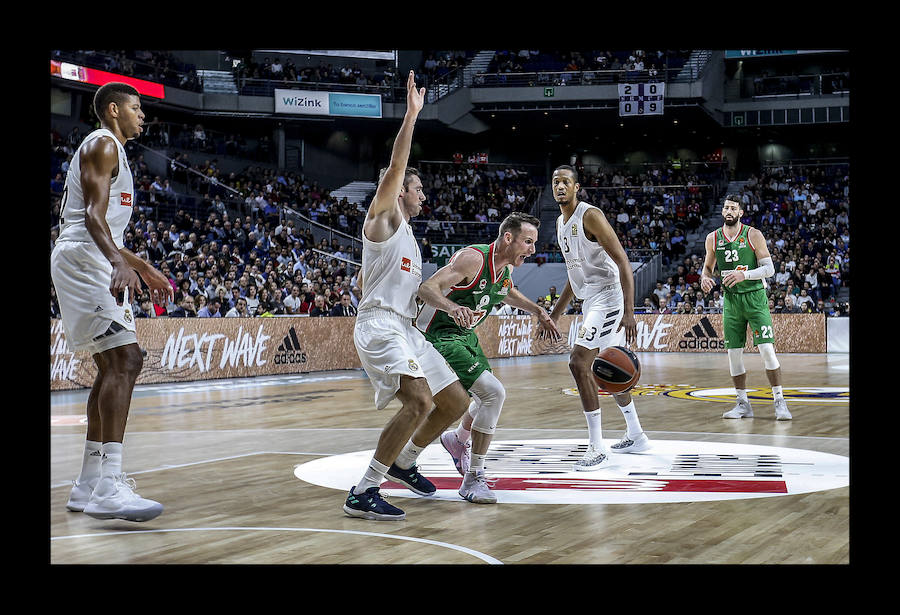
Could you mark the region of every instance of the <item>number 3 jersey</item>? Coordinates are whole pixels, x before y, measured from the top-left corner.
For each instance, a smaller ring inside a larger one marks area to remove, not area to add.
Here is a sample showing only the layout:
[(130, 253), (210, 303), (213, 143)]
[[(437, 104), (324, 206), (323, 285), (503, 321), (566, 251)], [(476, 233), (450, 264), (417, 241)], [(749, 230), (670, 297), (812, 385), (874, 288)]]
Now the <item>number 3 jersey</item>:
[[(757, 268), (758, 264), (754, 248), (749, 237), (749, 233), (752, 227), (740, 223), (740, 228), (737, 234), (730, 240), (725, 234), (724, 227), (718, 228), (715, 233), (715, 250), (717, 267), (723, 277), (731, 271), (739, 270), (744, 271)], [(763, 280), (745, 280), (730, 288), (722, 286), (726, 294), (749, 292), (765, 288)]]
[(116, 247), (121, 249), (124, 245), (124, 232), (131, 218), (134, 193), (133, 179), (124, 147), (109, 129), (98, 129), (88, 134), (84, 139), (74, 154), (65, 182), (64, 194), (61, 203), (59, 242), (71, 241), (82, 242), (94, 242), (85, 225), (86, 207), (81, 181), (80, 154), (85, 145), (101, 137), (109, 137), (115, 142), (118, 152), (118, 166), (116, 177), (111, 180), (108, 205), (105, 219)]
[(568, 277), (572, 291), (577, 298), (585, 300), (601, 292), (611, 285), (619, 285), (619, 267), (599, 242), (590, 240), (586, 237), (583, 220), (585, 214), (591, 209), (595, 209), (603, 215), (599, 208), (581, 201), (567, 221), (562, 213), (557, 220), (557, 241), (566, 263)]
[(463, 249), (473, 249), (481, 253), (483, 259), (481, 270), (467, 286), (452, 286), (446, 296), (452, 302), (469, 308), (475, 313), (472, 324), (468, 329), (458, 326), (447, 313), (432, 306), (425, 304), (420, 311), (416, 320), (416, 327), (423, 332), (429, 341), (444, 340), (454, 337), (463, 338), (468, 337), (473, 331), (490, 313), (493, 306), (505, 300), (512, 287), (512, 283), (509, 265), (505, 266), (498, 272), (493, 269), (495, 244), (472, 244)]

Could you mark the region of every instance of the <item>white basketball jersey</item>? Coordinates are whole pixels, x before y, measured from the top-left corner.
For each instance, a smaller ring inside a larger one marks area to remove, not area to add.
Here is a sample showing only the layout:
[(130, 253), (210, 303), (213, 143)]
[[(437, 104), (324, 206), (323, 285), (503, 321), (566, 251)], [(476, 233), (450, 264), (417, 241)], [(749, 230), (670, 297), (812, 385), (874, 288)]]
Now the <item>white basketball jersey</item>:
[(86, 207), (80, 177), (80, 153), (85, 144), (105, 135), (113, 139), (117, 146), (119, 163), (116, 178), (111, 181), (106, 219), (113, 240), (117, 248), (124, 247), (124, 233), (132, 214), (132, 206), (134, 198), (134, 187), (132, 175), (124, 147), (109, 129), (98, 129), (87, 135), (79, 146), (74, 155), (67, 174), (61, 204), (59, 241), (94, 242), (85, 225)]
[(368, 240), (363, 232), (362, 270), (363, 284), (363, 293), (358, 308), (359, 312), (375, 307), (391, 310), (410, 319), (414, 318), (417, 312), (416, 295), (422, 279), (422, 263), (420, 250), (411, 227), (406, 221), (402, 220), (399, 227), (390, 238), (382, 242), (375, 242)]
[(599, 242), (588, 240), (585, 236), (583, 218), (588, 209), (600, 209), (583, 201), (578, 204), (573, 214), (568, 220), (563, 220), (562, 213), (557, 220), (557, 238), (559, 247), (565, 259), (570, 285), (576, 297), (583, 300), (592, 296), (611, 284), (619, 285), (619, 271), (617, 265)]

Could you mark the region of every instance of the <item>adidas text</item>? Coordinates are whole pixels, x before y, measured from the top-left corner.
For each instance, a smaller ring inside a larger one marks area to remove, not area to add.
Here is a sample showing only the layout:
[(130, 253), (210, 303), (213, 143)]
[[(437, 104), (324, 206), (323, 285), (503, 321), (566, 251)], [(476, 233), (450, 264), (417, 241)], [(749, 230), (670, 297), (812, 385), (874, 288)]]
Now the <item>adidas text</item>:
[(282, 365), (303, 363), (307, 363), (307, 355), (302, 350), (295, 328), (291, 327), (288, 334), (277, 348), (278, 353), (274, 355), (273, 360), (276, 365)]

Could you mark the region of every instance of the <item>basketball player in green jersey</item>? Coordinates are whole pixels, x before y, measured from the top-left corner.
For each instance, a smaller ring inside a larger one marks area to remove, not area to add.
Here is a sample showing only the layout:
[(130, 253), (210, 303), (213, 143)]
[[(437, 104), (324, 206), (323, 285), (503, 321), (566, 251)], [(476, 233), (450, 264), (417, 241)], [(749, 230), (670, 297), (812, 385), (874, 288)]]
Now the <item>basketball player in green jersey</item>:
[(764, 279), (775, 274), (774, 265), (764, 237), (760, 231), (741, 222), (744, 213), (739, 195), (728, 194), (725, 198), (722, 211), (724, 226), (708, 234), (705, 241), (706, 254), (701, 276), (701, 290), (709, 293), (714, 286), (713, 272), (717, 267), (721, 274), (724, 291), (723, 328), (731, 375), (736, 389), (737, 403), (733, 409), (723, 414), (723, 418), (754, 417), (746, 391), (746, 372), (742, 359), (748, 324), (753, 332), (753, 341), (763, 359), (767, 377), (773, 391), (776, 420), (788, 420), (792, 418), (783, 396), (780, 365), (774, 351), (774, 334), (765, 287)]
[[(459, 429), (442, 433), (441, 442), (451, 455), (458, 470), (464, 478), (458, 493), (466, 500), (476, 503), (496, 503), (496, 497), (487, 486), (484, 473), (484, 462), (506, 395), (503, 385), (492, 373), (490, 365), (480, 345), (475, 329), (490, 313), (493, 306), (502, 302), (538, 315), (539, 331), (555, 341), (561, 338), (558, 330), (546, 311), (515, 289), (511, 277), (512, 268), (520, 266), (534, 253), (540, 220), (523, 212), (514, 212), (501, 222), (497, 239), (490, 244), (475, 244), (458, 251), (449, 263), (420, 285), (419, 296), (425, 303), (416, 320), (416, 325), (447, 361), (473, 399)], [(448, 314), (460, 305), (467, 307), (475, 313), (469, 326), (462, 326)], [(471, 445), (467, 440), (471, 431)]]

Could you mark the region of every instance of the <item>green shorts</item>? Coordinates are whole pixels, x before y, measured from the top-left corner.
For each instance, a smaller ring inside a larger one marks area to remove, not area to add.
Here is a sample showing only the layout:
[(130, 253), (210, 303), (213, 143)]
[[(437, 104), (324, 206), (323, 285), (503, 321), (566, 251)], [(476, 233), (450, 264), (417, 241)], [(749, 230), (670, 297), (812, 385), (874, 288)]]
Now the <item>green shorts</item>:
[(774, 343), (774, 332), (765, 289), (760, 289), (745, 293), (725, 293), (724, 297), (723, 320), (723, 330), (726, 349), (746, 347), (747, 326), (751, 328), (754, 346), (764, 343)]
[(476, 334), (473, 332), (464, 338), (454, 337), (435, 340), (428, 338), (458, 376), (461, 383), (468, 392), (477, 378), (485, 371), (492, 371), (488, 360), (481, 347)]

